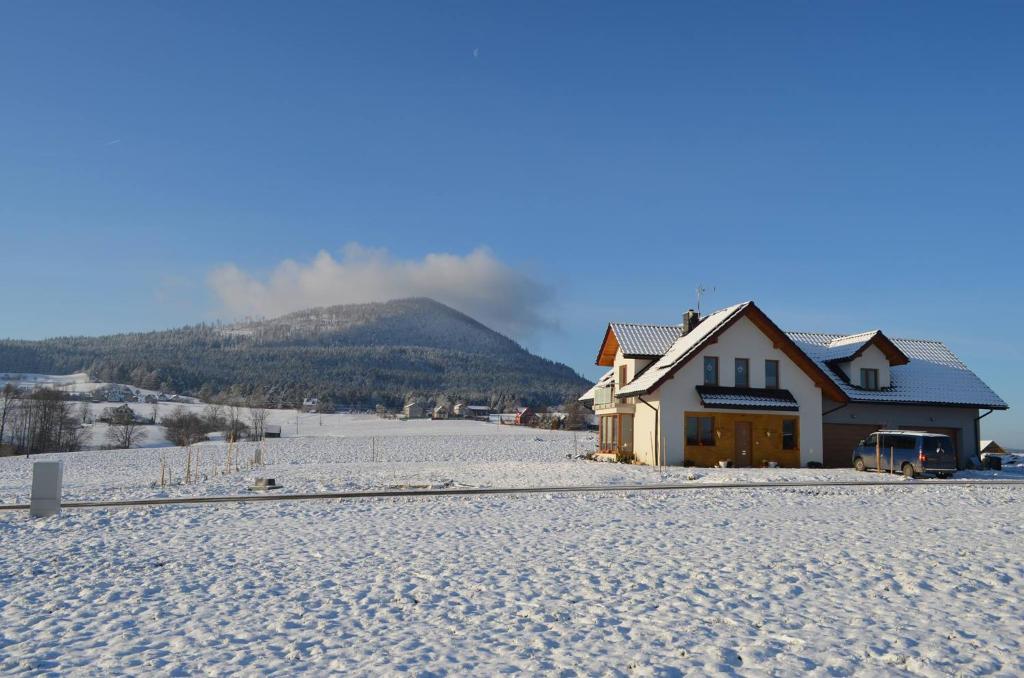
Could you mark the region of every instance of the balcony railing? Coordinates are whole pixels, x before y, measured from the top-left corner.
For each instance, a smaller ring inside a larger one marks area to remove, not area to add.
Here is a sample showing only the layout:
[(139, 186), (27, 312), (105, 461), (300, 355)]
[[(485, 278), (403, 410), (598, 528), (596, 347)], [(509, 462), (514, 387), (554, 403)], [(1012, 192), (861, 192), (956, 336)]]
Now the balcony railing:
[(608, 407), (614, 405), (614, 386), (604, 386), (596, 389), (595, 392), (594, 407)]

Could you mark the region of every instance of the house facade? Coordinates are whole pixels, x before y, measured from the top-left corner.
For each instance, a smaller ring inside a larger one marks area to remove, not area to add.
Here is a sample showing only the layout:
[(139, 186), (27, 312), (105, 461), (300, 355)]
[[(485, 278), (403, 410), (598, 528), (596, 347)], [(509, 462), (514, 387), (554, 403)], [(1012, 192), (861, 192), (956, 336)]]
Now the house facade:
[(784, 332), (751, 301), (701, 316), (690, 310), (679, 325), (613, 323), (608, 326), (596, 362), (611, 369), (580, 399), (590, 404), (599, 419), (599, 448), (604, 453), (629, 456), (648, 464), (712, 466), (724, 462), (739, 466), (775, 465), (793, 467), (815, 463), (831, 466), (849, 466), (851, 449), (866, 435), (881, 428), (913, 428), (949, 433), (957, 445), (962, 465), (977, 451), (979, 409), (1006, 409), (1007, 405), (938, 341), (891, 340), (879, 330), (851, 335)]

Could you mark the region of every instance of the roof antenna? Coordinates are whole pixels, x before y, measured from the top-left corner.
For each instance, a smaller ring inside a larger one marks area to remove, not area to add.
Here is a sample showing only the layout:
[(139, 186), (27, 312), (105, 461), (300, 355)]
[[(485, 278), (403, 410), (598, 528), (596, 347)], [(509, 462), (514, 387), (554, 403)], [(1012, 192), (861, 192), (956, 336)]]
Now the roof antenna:
[(717, 289), (714, 287), (708, 288), (698, 284), (696, 289), (697, 305), (697, 309), (698, 314), (701, 314), (701, 305), (703, 297), (705, 293), (714, 293)]

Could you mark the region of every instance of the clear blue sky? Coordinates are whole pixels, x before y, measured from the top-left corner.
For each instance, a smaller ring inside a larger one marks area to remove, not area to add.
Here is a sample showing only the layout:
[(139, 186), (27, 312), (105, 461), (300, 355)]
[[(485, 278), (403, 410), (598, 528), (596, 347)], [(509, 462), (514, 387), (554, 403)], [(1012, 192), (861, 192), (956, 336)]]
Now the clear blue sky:
[(1024, 5), (1017, 3), (503, 3), (9, 2), (0, 7), (0, 249), (2, 336), (33, 337), (166, 327), (213, 317), (224, 310), (206, 282), (211, 270), (227, 262), (261, 280), (287, 257), (308, 264), (320, 249), (335, 253), (350, 241), (388, 250), (395, 260), (419, 261), (428, 253), (466, 254), (483, 245), (499, 261), (546, 288), (542, 312), (558, 322), (523, 339), (530, 348), (594, 376), (593, 355), (608, 320), (677, 321), (699, 281), (715, 288), (709, 307), (753, 298), (786, 329), (850, 331), (879, 327), (892, 335), (943, 339), (1017, 410), (987, 418), (985, 433), (1024, 447), (1024, 321), (1021, 314), (1024, 205)]

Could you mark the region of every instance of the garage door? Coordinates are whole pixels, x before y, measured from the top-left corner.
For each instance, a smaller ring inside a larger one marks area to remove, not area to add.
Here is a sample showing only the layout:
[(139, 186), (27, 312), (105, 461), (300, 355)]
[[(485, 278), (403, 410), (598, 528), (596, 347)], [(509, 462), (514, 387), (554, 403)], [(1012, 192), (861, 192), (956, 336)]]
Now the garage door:
[(823, 463), (826, 468), (846, 468), (851, 467), (852, 451), (865, 437), (881, 428), (881, 426), (872, 424), (831, 424), (825, 423), (823, 427)]

